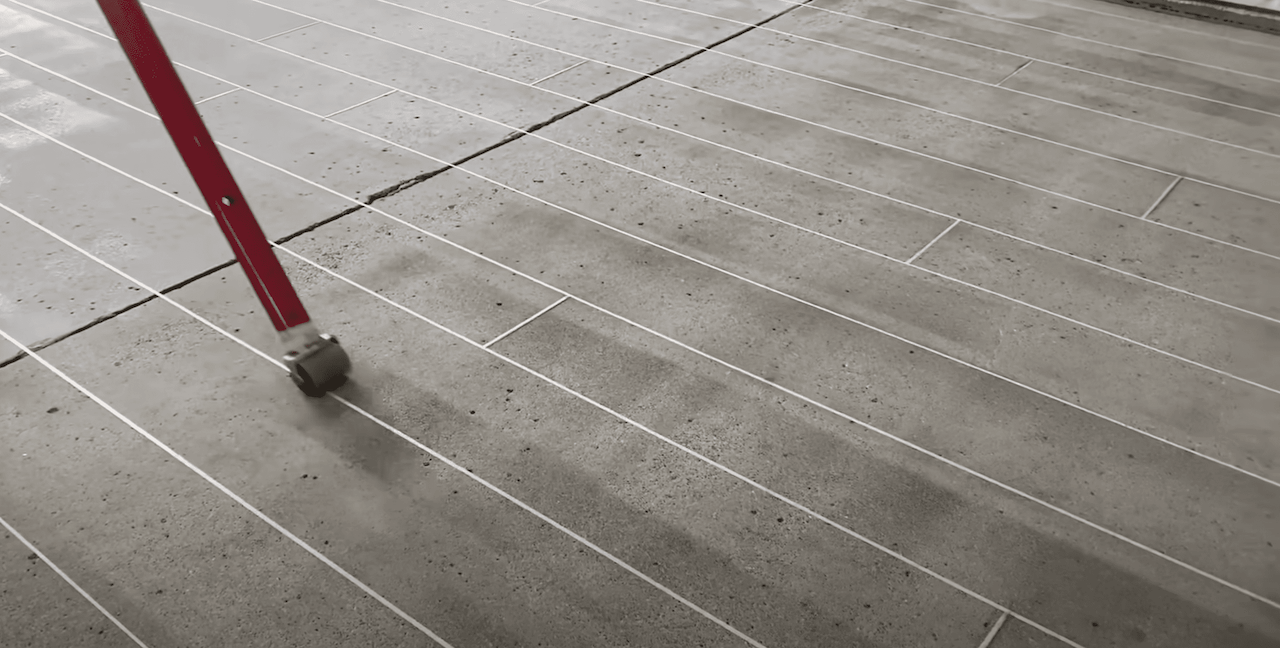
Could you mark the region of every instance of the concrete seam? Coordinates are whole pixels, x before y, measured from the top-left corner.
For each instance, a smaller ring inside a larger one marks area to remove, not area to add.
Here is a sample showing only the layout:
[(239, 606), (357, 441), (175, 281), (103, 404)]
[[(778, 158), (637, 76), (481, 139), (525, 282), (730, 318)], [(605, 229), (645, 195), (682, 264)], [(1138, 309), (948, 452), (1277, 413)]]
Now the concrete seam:
[(323, 116), (323, 120), (328, 120), (337, 115), (360, 107), (396, 93), (399, 89), (392, 88), (386, 92), (333, 112)]
[(320, 20), (313, 20), (315, 21), (274, 34), (258, 39), (257, 42), (262, 42), (300, 30), (319, 24)]
[(564, 295), (558, 300), (542, 309), (483, 345), (483, 348), (487, 349), (511, 335), (538, 318), (544, 314), (552, 310), (565, 301), (569, 299), (569, 295)]
[(222, 97), (235, 92), (241, 88), (237, 87), (193, 102), (196, 106), (206, 102)]
[(1015, 69), (995, 84), (994, 85), (1001, 88), (1003, 84), (1015, 75), (1033, 63), (1034, 59), (1027, 59)]
[(1174, 179), (1152, 204), (1142, 215), (1140, 220), (1147, 220), (1150, 215), (1162, 204), (1184, 177), (1178, 174)]
[(588, 59), (583, 59), (565, 68), (552, 73), (530, 83), (529, 85), (534, 86), (551, 79), (559, 75), (569, 71), (588, 62)]
[(927, 243), (906, 261), (906, 265), (911, 265), (935, 243), (942, 238), (961, 222), (959, 219), (955, 219), (941, 232)]
[(1005, 610), (998, 618), (978, 648), (989, 648), (1001, 628), (1009, 616), (1009, 612)]
[[(99, 317), (69, 332), (28, 345), (32, 351), (40, 351), (50, 347), (55, 344), (126, 313), (155, 299), (156, 295), (149, 295)], [(178, 290), (192, 283), (236, 264), (236, 260), (232, 259), (200, 272), (168, 287), (160, 289), (159, 293), (166, 294)], [(25, 351), (20, 350), (17, 354), (0, 362), (0, 370), (28, 355)]]

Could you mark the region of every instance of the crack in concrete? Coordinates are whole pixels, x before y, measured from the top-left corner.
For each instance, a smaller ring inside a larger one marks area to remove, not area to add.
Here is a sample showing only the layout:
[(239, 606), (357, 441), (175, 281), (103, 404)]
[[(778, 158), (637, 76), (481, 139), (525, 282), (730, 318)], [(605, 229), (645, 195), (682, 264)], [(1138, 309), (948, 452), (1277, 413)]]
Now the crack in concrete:
[[(563, 111), (520, 131), (507, 135), (495, 143), (464, 156), (457, 161), (393, 184), (379, 191), (369, 194), (358, 204), (275, 240), (275, 244), (281, 245), (368, 207), (381, 200), (393, 196), (457, 167), (558, 122), (668, 70), (767, 24), (813, 1), (804, 0), (733, 33), (706, 46), (702, 46), (687, 54), (661, 65), (649, 73), (622, 84), (574, 107)], [(64, 334), (28, 345), (30, 350), (38, 352), (159, 298), (153, 294), (118, 309)], [(167, 294), (236, 264), (237, 260), (231, 259), (158, 291), (162, 294)], [(0, 362), (1, 369), (25, 357), (27, 353), (20, 350), (17, 354)]]
[[(63, 334), (27, 345), (30, 350), (37, 352), (121, 315), (157, 299), (157, 295), (151, 294), (135, 302), (130, 303), (110, 313), (101, 316), (73, 330)], [(233, 259), (205, 270), (159, 291), (162, 294), (167, 294), (238, 263)], [(18, 353), (0, 362), (1, 369), (25, 357), (27, 353), (20, 350)]]

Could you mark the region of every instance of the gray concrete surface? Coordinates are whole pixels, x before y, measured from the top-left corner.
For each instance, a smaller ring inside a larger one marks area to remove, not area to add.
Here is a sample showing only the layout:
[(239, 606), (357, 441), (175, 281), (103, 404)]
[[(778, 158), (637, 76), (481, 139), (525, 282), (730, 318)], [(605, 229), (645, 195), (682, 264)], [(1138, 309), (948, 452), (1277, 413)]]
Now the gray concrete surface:
[(77, 0), (0, 0), (0, 329), (63, 373), (0, 341), (0, 517), (23, 537), (0, 533), (0, 646), (137, 645), (54, 570), (54, 565), (146, 646), (468, 646), (1267, 647), (1280, 645), (1280, 372), (1280, 189), (1280, 41), (1275, 36), (1089, 0), (724, 0), (484, 0), (448, 5), (420, 0), (156, 0), (147, 9), (309, 310), (353, 355), (350, 380), (325, 399), (303, 397), (282, 373), (274, 334), (94, 3)]
[(1274, 34), (1280, 33), (1280, 3), (1275, 0), (1107, 0), (1111, 2), (1127, 4), (1163, 12)]

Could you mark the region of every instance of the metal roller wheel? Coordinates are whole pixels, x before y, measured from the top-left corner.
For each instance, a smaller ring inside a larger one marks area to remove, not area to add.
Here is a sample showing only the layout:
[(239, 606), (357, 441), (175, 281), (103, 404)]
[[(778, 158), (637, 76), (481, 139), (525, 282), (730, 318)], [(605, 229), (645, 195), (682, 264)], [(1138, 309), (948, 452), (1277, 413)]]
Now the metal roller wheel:
[(304, 394), (314, 397), (320, 397), (327, 391), (341, 382), (351, 367), (350, 359), (334, 337), (329, 335), (322, 335), (319, 343), (303, 355), (290, 361), (290, 377)]

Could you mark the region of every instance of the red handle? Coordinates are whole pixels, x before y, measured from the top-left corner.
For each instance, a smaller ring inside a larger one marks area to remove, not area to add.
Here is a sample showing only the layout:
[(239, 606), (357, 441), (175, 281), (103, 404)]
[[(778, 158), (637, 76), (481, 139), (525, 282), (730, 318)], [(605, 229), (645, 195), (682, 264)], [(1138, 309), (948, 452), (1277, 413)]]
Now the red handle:
[(205, 200), (278, 332), (310, 321), (308, 315), (235, 181), (153, 28), (137, 0), (98, 0), (99, 4)]

